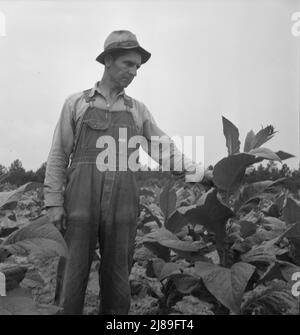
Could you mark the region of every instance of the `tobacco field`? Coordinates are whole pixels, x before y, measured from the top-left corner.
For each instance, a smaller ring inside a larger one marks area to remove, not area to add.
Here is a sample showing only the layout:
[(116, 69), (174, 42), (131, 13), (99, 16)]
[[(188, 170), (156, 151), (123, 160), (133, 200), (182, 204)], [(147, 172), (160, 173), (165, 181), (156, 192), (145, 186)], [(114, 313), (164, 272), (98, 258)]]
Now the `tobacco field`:
[[(294, 156), (290, 153), (269, 150), (265, 145), (277, 132), (270, 125), (255, 133), (251, 130), (246, 134), (243, 149), (240, 142), (238, 128), (223, 116), (223, 128), (228, 155), (215, 164), (213, 171), (213, 180), (201, 183), (187, 184), (182, 179), (170, 176), (163, 178), (152, 177), (140, 183), (140, 205), (134, 262), (130, 276), (131, 293), (132, 297), (130, 315), (215, 315), (219, 314), (232, 315), (238, 314), (255, 315), (300, 315), (300, 298), (293, 294), (293, 288), (300, 279), (300, 206), (299, 193), (290, 187), (291, 181), (288, 176), (274, 180), (266, 180), (250, 183), (246, 182), (246, 176), (251, 166), (264, 161), (284, 161)], [(61, 314), (61, 310), (53, 304), (54, 300), (57, 264), (59, 257), (67, 257), (67, 248), (61, 233), (48, 222), (43, 200), (43, 184), (31, 182), (17, 188), (5, 183), (4, 175), (0, 180), (0, 271), (6, 275), (6, 296), (0, 296), (0, 314)], [(90, 315), (98, 313), (98, 270), (101, 257), (97, 248), (92, 266), (86, 296), (84, 314)]]

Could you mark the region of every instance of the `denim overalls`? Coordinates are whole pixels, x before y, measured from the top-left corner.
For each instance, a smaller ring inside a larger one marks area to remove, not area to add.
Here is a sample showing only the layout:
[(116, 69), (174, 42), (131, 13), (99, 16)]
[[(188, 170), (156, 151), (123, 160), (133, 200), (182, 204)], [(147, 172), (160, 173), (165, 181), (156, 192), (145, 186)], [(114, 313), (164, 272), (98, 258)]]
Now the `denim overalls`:
[[(134, 149), (127, 149), (127, 154), (120, 145), (124, 145), (125, 139), (119, 137), (119, 128), (126, 129), (128, 140), (133, 136), (138, 135), (137, 129), (130, 108), (132, 108), (132, 100), (124, 95), (125, 110), (115, 112), (97, 108), (93, 104), (94, 97), (89, 97), (90, 89), (83, 93), (89, 106), (84, 115), (68, 172), (65, 193), (64, 204), (67, 215), (67, 229), (65, 233), (65, 239), (69, 249), (69, 256), (68, 260), (61, 258), (59, 262), (55, 302), (64, 308), (64, 314), (81, 314), (83, 309), (85, 294), (89, 276), (90, 267), (94, 257), (97, 240), (99, 240), (101, 260), (99, 271), (100, 299), (99, 314), (129, 314), (131, 292), (130, 294), (129, 276), (132, 264), (136, 232), (139, 201), (138, 190), (133, 170), (119, 171), (118, 167), (119, 159), (119, 154), (128, 157)], [(96, 148), (97, 140), (104, 136), (110, 136), (115, 140), (117, 171), (100, 171), (96, 164), (97, 157), (105, 148)]]

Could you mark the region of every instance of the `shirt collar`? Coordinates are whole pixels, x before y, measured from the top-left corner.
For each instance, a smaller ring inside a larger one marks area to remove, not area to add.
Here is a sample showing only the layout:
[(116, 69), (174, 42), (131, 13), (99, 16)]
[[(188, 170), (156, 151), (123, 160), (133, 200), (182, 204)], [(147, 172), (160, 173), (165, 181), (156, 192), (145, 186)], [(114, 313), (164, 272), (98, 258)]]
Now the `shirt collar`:
[[(91, 98), (95, 95), (96, 92), (100, 94), (100, 95), (104, 97), (104, 96), (100, 89), (99, 84), (101, 82), (97, 81), (94, 86), (91, 90), (88, 96)], [(117, 96), (123, 96), (124, 98), (125, 94), (125, 90), (124, 89), (120, 92), (119, 92)]]

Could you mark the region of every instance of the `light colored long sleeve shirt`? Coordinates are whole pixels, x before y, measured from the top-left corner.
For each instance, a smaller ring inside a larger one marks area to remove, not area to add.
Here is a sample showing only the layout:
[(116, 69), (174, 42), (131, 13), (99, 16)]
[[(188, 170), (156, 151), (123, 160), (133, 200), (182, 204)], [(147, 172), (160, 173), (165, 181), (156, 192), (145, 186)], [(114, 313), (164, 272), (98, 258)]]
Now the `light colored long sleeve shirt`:
[[(66, 174), (79, 133), (82, 118), (89, 105), (85, 100), (83, 92), (72, 95), (66, 99), (62, 109), (60, 117), (55, 129), (51, 147), (47, 162), (44, 193), (45, 197), (45, 206), (63, 206), (64, 200), (64, 191), (66, 180)], [(164, 164), (169, 164), (171, 157), (174, 159), (174, 165), (170, 168), (174, 171), (183, 171), (187, 173), (186, 180), (196, 182), (201, 181), (204, 175), (204, 167), (200, 164), (196, 164), (180, 152), (169, 137), (158, 127), (152, 115), (144, 104), (132, 98), (133, 107), (130, 110), (137, 128), (138, 134), (144, 137), (149, 145), (146, 147), (142, 143), (142, 147), (153, 159), (164, 167)], [(118, 111), (125, 110), (124, 100), (125, 94), (124, 90), (118, 94), (114, 102), (110, 106), (100, 90), (97, 82), (91, 91), (89, 95), (95, 97), (94, 106), (103, 109), (111, 111)], [(162, 150), (149, 150), (151, 142), (170, 144), (170, 146), (166, 145), (162, 145)]]

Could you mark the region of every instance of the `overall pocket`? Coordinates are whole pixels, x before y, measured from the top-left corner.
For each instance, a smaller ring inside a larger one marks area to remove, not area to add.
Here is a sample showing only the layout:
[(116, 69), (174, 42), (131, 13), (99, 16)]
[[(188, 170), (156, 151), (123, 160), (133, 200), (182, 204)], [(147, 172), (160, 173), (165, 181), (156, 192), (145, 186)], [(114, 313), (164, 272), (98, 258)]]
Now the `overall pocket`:
[(83, 138), (82, 145), (81, 147), (87, 149), (96, 149), (96, 143), (99, 137), (107, 134), (106, 133), (106, 132), (109, 127), (109, 117), (101, 119), (91, 119), (83, 120), (84, 134)]

